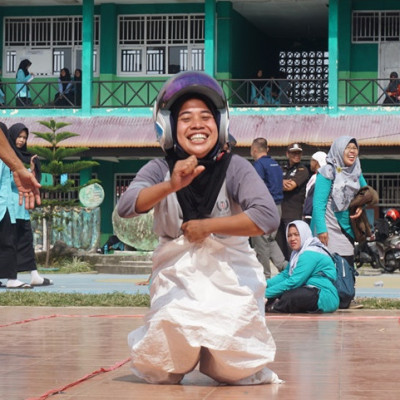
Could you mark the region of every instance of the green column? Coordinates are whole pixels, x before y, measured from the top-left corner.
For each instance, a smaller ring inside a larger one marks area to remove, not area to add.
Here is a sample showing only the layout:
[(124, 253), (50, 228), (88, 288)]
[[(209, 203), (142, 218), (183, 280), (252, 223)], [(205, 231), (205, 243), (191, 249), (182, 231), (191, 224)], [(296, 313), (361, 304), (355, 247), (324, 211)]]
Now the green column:
[[(94, 21), (94, 0), (83, 0), (83, 12), (82, 35), (83, 39), (82, 48), (82, 77), (83, 75), (82, 84), (82, 113), (90, 115), (93, 95), (92, 82), (93, 84), (93, 43)], [(103, 23), (107, 23), (105, 20)]]
[[(116, 4), (108, 4), (101, 4), (100, 8), (101, 30), (100, 54), (102, 55), (100, 65), (100, 72), (102, 76), (112, 74), (116, 74), (117, 53), (116, 53), (118, 37), (117, 36), (118, 19), (116, 7)], [(104, 80), (110, 80), (109, 75)]]
[(215, 76), (215, 27), (216, 5), (215, 0), (205, 0), (205, 72), (211, 76)]
[(338, 48), (338, 25), (339, 27), (338, 18), (338, 0), (330, 0), (329, 5), (329, 36), (328, 40), (329, 62), (329, 76), (328, 80), (329, 86), (329, 99), (328, 103), (330, 111), (337, 114), (338, 108), (338, 59), (339, 55)]

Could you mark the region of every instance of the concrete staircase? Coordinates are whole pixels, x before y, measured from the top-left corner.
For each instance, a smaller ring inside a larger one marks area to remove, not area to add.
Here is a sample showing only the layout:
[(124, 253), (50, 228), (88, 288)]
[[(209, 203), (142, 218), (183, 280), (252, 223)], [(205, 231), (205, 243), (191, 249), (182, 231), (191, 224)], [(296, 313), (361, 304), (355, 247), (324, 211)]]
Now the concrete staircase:
[(90, 263), (95, 270), (100, 273), (119, 274), (151, 274), (152, 264), (151, 258), (152, 252), (121, 251), (116, 251), (112, 254), (86, 254), (80, 257), (85, 261)]

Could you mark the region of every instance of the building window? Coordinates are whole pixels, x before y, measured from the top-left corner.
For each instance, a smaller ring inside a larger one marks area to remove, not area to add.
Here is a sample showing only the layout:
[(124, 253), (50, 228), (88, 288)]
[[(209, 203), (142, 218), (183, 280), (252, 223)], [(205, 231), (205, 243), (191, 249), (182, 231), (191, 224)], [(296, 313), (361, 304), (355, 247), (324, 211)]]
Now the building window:
[(127, 189), (134, 178), (135, 178), (136, 174), (115, 174), (115, 191), (114, 204), (117, 204), (121, 196)]
[(118, 22), (119, 32), (118, 51), (120, 55), (119, 60), (119, 72), (123, 75), (157, 75), (174, 74), (181, 71), (190, 70), (204, 71), (204, 15), (152, 15), (146, 16), (140, 15), (120, 15)]
[[(59, 71), (65, 67), (70, 69), (71, 73), (77, 68), (81, 68), (82, 62), (81, 58), (82, 52), (82, 16), (54, 16), (50, 17), (6, 17), (4, 20), (4, 57), (6, 65), (5, 76), (16, 74), (19, 62), (26, 57), (32, 61), (32, 66), (31, 70), (38, 75), (58, 75)], [(97, 72), (98, 68), (97, 66), (100, 41), (100, 16), (94, 16), (94, 71)]]
[(390, 41), (400, 41), (400, 11), (354, 11), (352, 17), (352, 39), (353, 43), (368, 43)]
[(392, 173), (378, 173), (374, 174), (364, 173), (364, 176), (369, 185), (375, 189), (378, 193), (379, 197), (379, 207), (384, 208), (393, 207), (397, 207), (400, 203), (400, 174)]

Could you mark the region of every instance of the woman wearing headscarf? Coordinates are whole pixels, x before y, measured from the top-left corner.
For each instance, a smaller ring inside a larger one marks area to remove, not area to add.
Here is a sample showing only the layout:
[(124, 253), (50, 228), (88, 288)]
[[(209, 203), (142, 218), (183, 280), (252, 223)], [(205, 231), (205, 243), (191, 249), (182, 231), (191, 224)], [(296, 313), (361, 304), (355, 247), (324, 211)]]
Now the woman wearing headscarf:
[(336, 289), (332, 282), (336, 280), (337, 275), (336, 268), (328, 251), (318, 238), (313, 237), (309, 226), (305, 221), (295, 220), (286, 227), (286, 235), (288, 243), (292, 251), (289, 263), (281, 273), (267, 280), (266, 296), (268, 300), (266, 307), (266, 312), (296, 313), (319, 312), (326, 313), (335, 311), (339, 305), (339, 297)]
[(29, 72), (29, 68), (32, 64), (30, 60), (25, 59), (20, 62), (17, 72), (16, 77), (16, 106), (28, 106), (32, 104), (29, 88), (27, 84), (33, 79), (33, 74)]
[[(19, 272), (30, 271), (31, 275), (30, 286), (45, 286), (53, 284), (52, 280), (40, 276), (37, 270), (33, 241), (33, 234), (30, 219), (29, 211), (25, 209), (25, 204), (19, 205), (18, 200), (18, 191), (13, 178), (11, 183), (13, 203), (15, 207), (16, 229), (17, 270)], [(9, 129), (9, 141), (11, 146), (20, 160), (26, 165), (30, 166), (31, 171), (39, 182), (41, 178), (41, 171), (40, 162), (37, 156), (30, 153), (27, 149), (27, 141), (29, 134), (28, 128), (22, 123), (13, 124)]]
[(358, 157), (359, 151), (359, 146), (356, 139), (350, 136), (341, 136), (334, 141), (329, 151), (326, 159), (327, 165), (319, 169), (316, 180), (313, 204), (313, 210), (311, 226), (313, 231), (318, 237), (328, 248), (331, 253), (335, 252), (347, 260), (351, 267), (354, 265), (354, 234), (351, 224), (351, 219), (356, 219), (360, 217), (362, 212), (361, 207), (357, 208), (354, 214), (350, 215), (349, 207), (351, 202), (361, 187), (368, 186), (362, 174), (360, 162)]
[[(31, 289), (32, 286), (17, 279), (17, 262), (16, 237), (16, 227), (15, 210), (11, 188), (12, 176), (10, 168), (0, 158), (0, 279), (7, 279), (6, 289)], [(8, 128), (4, 123), (0, 122), (0, 135), (4, 135), (8, 138)], [(4, 286), (1, 281), (0, 286)]]
[(81, 69), (75, 69), (73, 80), (73, 96), (74, 104), (77, 106), (81, 106), (82, 90), (82, 73)]
[(399, 103), (400, 99), (400, 79), (399, 81), (397, 72), (394, 71), (390, 73), (390, 80), (389, 84), (385, 90), (386, 97), (385, 98), (383, 104), (394, 104)]
[(235, 385), (249, 385), (279, 382), (278, 376), (266, 366), (274, 359), (275, 343), (266, 325), (264, 311), (265, 281), (262, 268), (249, 244), (248, 237), (272, 232), (277, 229), (279, 222), (277, 210), (271, 195), (250, 163), (241, 157), (223, 149), (228, 140), (228, 108), (225, 94), (215, 79), (203, 73), (191, 71), (174, 75), (162, 88), (155, 103), (153, 117), (159, 142), (166, 155), (165, 159), (153, 159), (142, 168), (118, 202), (118, 212), (121, 217), (130, 218), (145, 213), (154, 207), (154, 229), (159, 238), (159, 243), (153, 254), (152, 280), (150, 289), (151, 307), (144, 326), (130, 333), (128, 338), (132, 359), (131, 366), (134, 374), (150, 383), (176, 384), (199, 364), (199, 371), (220, 382)]
[(58, 92), (55, 97), (55, 106), (68, 106), (72, 105), (73, 99), (73, 81), (72, 83), (70, 72), (68, 68), (61, 68), (60, 75), (58, 79)]

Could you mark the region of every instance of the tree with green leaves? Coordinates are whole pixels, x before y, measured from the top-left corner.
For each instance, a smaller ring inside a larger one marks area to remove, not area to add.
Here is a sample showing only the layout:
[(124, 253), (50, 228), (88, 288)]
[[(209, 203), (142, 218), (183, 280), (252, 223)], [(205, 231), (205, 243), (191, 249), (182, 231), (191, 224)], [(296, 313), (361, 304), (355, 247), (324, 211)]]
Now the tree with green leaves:
[(46, 141), (49, 145), (39, 146), (33, 146), (29, 147), (29, 151), (39, 156), (40, 158), (45, 160), (42, 166), (42, 173), (51, 175), (50, 184), (42, 184), (41, 190), (42, 204), (36, 211), (32, 213), (32, 218), (46, 221), (46, 257), (45, 266), (48, 267), (49, 263), (51, 240), (53, 230), (63, 230), (62, 226), (57, 225), (57, 221), (60, 216), (60, 212), (63, 208), (77, 206), (79, 202), (77, 194), (82, 187), (99, 181), (94, 179), (89, 181), (83, 185), (77, 185), (74, 179), (67, 179), (65, 182), (61, 180), (61, 176), (77, 173), (85, 169), (94, 167), (100, 164), (96, 162), (87, 160), (68, 161), (67, 158), (75, 156), (90, 149), (86, 147), (65, 147), (59, 144), (68, 139), (80, 135), (67, 131), (59, 131), (71, 123), (57, 122), (53, 119), (49, 121), (39, 121), (39, 123), (49, 129), (51, 132), (31, 132), (36, 136)]

